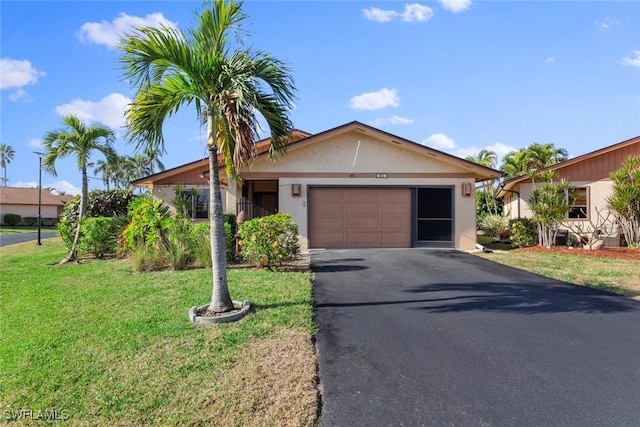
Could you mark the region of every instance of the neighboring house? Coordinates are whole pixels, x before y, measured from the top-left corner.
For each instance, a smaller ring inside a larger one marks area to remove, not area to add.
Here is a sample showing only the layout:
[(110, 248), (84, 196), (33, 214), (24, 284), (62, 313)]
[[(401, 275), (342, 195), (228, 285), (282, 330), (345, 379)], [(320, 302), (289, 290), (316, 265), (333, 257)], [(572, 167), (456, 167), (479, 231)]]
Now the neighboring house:
[[(38, 197), (38, 188), (0, 187), (0, 219), (4, 225), (4, 214), (15, 214), (19, 215), (23, 218), (37, 218), (39, 202)], [(51, 223), (61, 215), (64, 204), (68, 201), (73, 199), (75, 196), (61, 195), (54, 195), (47, 189), (41, 189), (41, 218), (49, 220), (45, 222)]]
[[(582, 224), (582, 228), (586, 230), (599, 221), (598, 212), (606, 216), (608, 212), (606, 199), (612, 192), (612, 182), (609, 177), (611, 172), (618, 170), (626, 157), (634, 155), (640, 156), (640, 136), (633, 138), (539, 170), (538, 172), (554, 171), (558, 179), (566, 179), (575, 190), (577, 197), (568, 214), (567, 222), (576, 225)], [(532, 217), (528, 202), (531, 196), (534, 185), (540, 185), (527, 176), (520, 176), (503, 182), (496, 197), (504, 200), (504, 212), (509, 214), (511, 218)]]
[[(438, 151), (358, 122), (352, 122), (314, 135), (294, 130), (285, 156), (274, 160), (267, 157), (269, 139), (257, 142), (258, 154), (251, 165), (240, 169), (241, 181), (229, 182), (219, 161), (225, 210), (236, 213), (243, 211), (249, 218), (280, 212), (291, 214), (299, 229), (301, 247), (305, 250), (311, 248), (437, 247), (442, 248), (473, 249), (476, 243), (475, 182), (499, 178), (502, 173)], [(195, 219), (206, 219), (208, 209), (207, 158), (134, 181), (134, 185), (148, 188), (154, 197), (162, 199), (175, 209), (174, 204), (176, 184), (180, 184), (187, 196), (193, 187), (198, 192), (189, 213)]]

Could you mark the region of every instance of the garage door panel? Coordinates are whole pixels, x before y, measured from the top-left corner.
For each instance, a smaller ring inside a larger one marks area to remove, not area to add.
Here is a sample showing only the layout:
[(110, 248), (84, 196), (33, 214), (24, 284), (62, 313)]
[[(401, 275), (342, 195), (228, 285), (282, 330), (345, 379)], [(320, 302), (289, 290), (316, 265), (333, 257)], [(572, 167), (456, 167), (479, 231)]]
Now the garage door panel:
[(407, 188), (350, 188), (346, 187), (334, 188), (317, 188), (310, 188), (309, 201), (309, 231), (310, 247), (361, 248), (388, 247), (411, 247), (411, 190)]

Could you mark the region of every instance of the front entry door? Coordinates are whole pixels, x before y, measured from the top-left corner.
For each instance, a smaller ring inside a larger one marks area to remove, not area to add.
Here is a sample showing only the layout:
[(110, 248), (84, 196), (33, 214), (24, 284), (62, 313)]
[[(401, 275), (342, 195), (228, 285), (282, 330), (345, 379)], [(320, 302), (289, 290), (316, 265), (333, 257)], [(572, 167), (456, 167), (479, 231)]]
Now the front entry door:
[(448, 248), (453, 248), (454, 225), (453, 216), (454, 209), (453, 202), (453, 187), (426, 187), (426, 188), (416, 188), (416, 217), (415, 221), (416, 241), (416, 246), (421, 247)]

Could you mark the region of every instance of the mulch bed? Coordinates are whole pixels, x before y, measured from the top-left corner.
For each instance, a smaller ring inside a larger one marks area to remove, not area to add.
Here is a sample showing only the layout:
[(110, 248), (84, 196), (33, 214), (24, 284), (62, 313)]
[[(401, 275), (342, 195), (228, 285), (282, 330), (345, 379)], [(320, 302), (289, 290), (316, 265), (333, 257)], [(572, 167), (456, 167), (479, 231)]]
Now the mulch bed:
[(630, 260), (640, 260), (640, 249), (634, 249), (625, 247), (615, 248), (608, 248), (592, 250), (562, 246), (557, 246), (549, 249), (541, 246), (536, 246), (524, 248), (516, 249), (516, 251), (528, 252), (551, 253), (555, 253), (564, 255), (583, 256)]

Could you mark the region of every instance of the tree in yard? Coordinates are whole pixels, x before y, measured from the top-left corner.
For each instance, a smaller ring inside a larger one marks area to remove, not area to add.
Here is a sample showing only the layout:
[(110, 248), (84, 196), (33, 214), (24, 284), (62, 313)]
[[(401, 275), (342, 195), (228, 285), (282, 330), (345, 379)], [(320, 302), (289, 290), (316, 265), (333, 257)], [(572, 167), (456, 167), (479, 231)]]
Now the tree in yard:
[(227, 175), (232, 179), (237, 178), (237, 169), (251, 160), (256, 154), (255, 141), (258, 137), (258, 115), (262, 116), (270, 130), (271, 138), (270, 155), (276, 155), (284, 151), (287, 137), (293, 129), (288, 115), (294, 96), (293, 80), (286, 65), (264, 52), (230, 47), (229, 36), (235, 36), (240, 44), (241, 26), (246, 17), (241, 8), (242, 4), (231, 0), (217, 0), (206, 4), (197, 16), (197, 25), (186, 33), (172, 28), (143, 27), (122, 39), (116, 48), (123, 52), (120, 60), (124, 66), (125, 75), (137, 90), (127, 115), (128, 135), (139, 149), (165, 151), (162, 129), (164, 120), (184, 106), (195, 105), (198, 119), (206, 123), (209, 164), (209, 215), (211, 226), (212, 280), (212, 296), (209, 309), (217, 314), (234, 309), (229, 293), (227, 281), (224, 230), (218, 158), (223, 159)]
[(556, 148), (554, 144), (542, 144), (534, 142), (530, 145), (517, 151), (510, 152), (505, 155), (501, 169), (505, 174), (507, 178), (512, 178), (524, 175), (534, 175), (537, 170), (559, 163), (568, 159), (568, 154), (565, 148)]
[(49, 131), (45, 136), (43, 142), (46, 149), (42, 167), (53, 176), (57, 175), (55, 164), (58, 159), (70, 156), (74, 156), (77, 160), (77, 166), (82, 175), (82, 180), (78, 223), (72, 247), (68, 256), (62, 260), (61, 264), (77, 259), (77, 246), (80, 234), (80, 224), (86, 213), (87, 207), (88, 180), (87, 175), (87, 165), (94, 150), (100, 152), (110, 161), (116, 157), (112, 147), (115, 137), (113, 130), (101, 124), (87, 125), (77, 117), (73, 115), (68, 115), (63, 117), (64, 126), (60, 129)]
[[(478, 216), (482, 216), (486, 214), (499, 215), (498, 209), (498, 205), (495, 201), (494, 196), (495, 189), (494, 184), (494, 180), (485, 180), (483, 183), (483, 191), (481, 192), (484, 199), (484, 203), (476, 202), (476, 208)], [(496, 168), (497, 155), (494, 151), (483, 149), (476, 155), (470, 155), (465, 158), (465, 160), (490, 168)]]
[(0, 167), (2, 167), (4, 171), (4, 175), (2, 179), (3, 184), (6, 188), (8, 182), (7, 175), (7, 165), (14, 159), (15, 152), (12, 146), (4, 144), (0, 144)]
[(610, 197), (607, 198), (608, 207), (617, 214), (619, 223), (625, 238), (629, 246), (640, 247), (640, 156), (629, 156), (624, 160), (620, 169), (611, 173), (610, 177), (613, 182), (613, 191)]
[(554, 246), (559, 227), (566, 218), (575, 197), (575, 193), (570, 189), (569, 184), (566, 180), (554, 181), (555, 176), (553, 172), (542, 175), (542, 186), (533, 190), (531, 196), (528, 201), (530, 209), (533, 214), (533, 219), (538, 228), (539, 244), (547, 248)]

